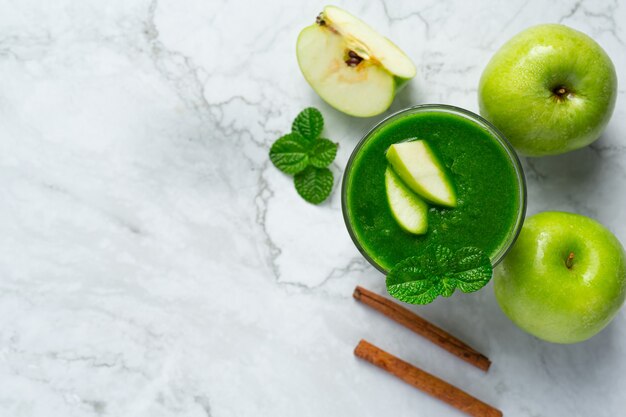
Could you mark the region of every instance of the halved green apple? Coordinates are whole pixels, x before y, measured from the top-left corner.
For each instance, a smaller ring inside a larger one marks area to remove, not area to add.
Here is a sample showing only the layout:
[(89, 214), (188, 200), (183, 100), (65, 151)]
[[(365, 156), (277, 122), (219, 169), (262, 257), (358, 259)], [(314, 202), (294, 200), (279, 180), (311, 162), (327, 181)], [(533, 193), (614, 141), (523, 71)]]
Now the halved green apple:
[(387, 198), (393, 216), (401, 228), (409, 233), (418, 234), (422, 234), (426, 233), (428, 226), (428, 204), (407, 187), (391, 168), (387, 168), (385, 174), (385, 181)]
[(396, 93), (411, 79), (416, 75), (416, 68), (410, 59), (392, 42), (378, 33), (362, 21), (336, 6), (326, 6), (317, 19), (316, 23), (302, 30), (297, 41), (297, 57), (300, 68), (306, 80), (322, 99), (334, 108), (352, 116), (367, 117), (378, 115), (389, 108)]
[(454, 186), (443, 165), (427, 143), (422, 140), (412, 140), (391, 145), (387, 151), (386, 157), (394, 170), (410, 189), (428, 201), (440, 205), (450, 207), (456, 207), (457, 199)]

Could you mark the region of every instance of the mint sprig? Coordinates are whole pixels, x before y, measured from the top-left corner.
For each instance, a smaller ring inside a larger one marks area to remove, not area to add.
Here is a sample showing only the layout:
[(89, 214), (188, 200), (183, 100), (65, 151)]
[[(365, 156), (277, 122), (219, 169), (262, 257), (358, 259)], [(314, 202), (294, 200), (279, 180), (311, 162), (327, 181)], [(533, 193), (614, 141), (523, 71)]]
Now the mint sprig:
[(420, 255), (408, 258), (397, 264), (387, 275), (386, 282), (388, 293), (395, 298), (401, 301), (413, 304), (428, 304), (440, 295), (447, 297), (451, 296), (457, 288), (466, 293), (477, 291), (486, 285), (492, 277), (492, 267), (490, 259), (481, 249), (473, 247), (465, 247), (455, 251), (440, 245), (434, 245), (429, 247)]
[(297, 192), (307, 201), (313, 204), (318, 204), (327, 199), (331, 192), (334, 181), (333, 174), (327, 167), (332, 163), (336, 156), (338, 144), (334, 143), (328, 139), (320, 138), (324, 124), (323, 118), (319, 110), (309, 107), (300, 112), (292, 124), (292, 132), (279, 138), (271, 147), (269, 153), (270, 159), (277, 168), (286, 174), (295, 175), (294, 182)]

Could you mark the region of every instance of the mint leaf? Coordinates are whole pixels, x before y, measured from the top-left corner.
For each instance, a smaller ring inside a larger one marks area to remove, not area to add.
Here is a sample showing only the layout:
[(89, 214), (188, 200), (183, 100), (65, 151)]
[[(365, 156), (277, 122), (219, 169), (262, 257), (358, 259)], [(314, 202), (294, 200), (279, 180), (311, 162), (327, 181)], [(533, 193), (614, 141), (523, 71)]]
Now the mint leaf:
[(313, 204), (318, 204), (325, 200), (331, 193), (333, 185), (333, 173), (327, 168), (320, 168), (309, 166), (303, 171), (294, 176), (294, 182), (297, 192), (307, 201)]
[(466, 293), (477, 291), (487, 284), (492, 277), (493, 269), (490, 259), (483, 251), (478, 248), (472, 247), (466, 247), (460, 249), (456, 252), (454, 261), (455, 279), (456, 286), (462, 291)]
[(428, 304), (440, 295), (447, 297), (451, 296), (457, 288), (466, 293), (477, 291), (487, 284), (492, 276), (492, 267), (490, 259), (481, 249), (473, 247), (465, 247), (454, 252), (448, 248), (440, 245), (435, 245), (427, 248), (421, 255), (408, 258), (397, 264), (388, 274), (386, 280), (387, 289), (390, 295), (402, 301), (413, 304)]
[(304, 170), (309, 164), (309, 152), (313, 144), (297, 133), (291, 133), (281, 137), (274, 143), (270, 149), (270, 159), (275, 166), (280, 170), (288, 174), (295, 174)]
[(396, 265), (388, 274), (386, 280), (387, 290), (390, 295), (395, 298), (402, 301), (413, 304), (427, 304), (433, 301), (440, 293), (438, 283), (436, 279), (432, 279), (428, 272), (428, 268), (425, 268), (420, 257), (410, 257)]
[(332, 163), (336, 156), (338, 145), (329, 140), (330, 139), (321, 138), (316, 140), (311, 149), (309, 156), (310, 163), (315, 167), (322, 168), (329, 166)]
[(300, 112), (295, 119), (292, 125), (292, 131), (299, 134), (305, 138), (311, 140), (311, 141), (317, 139), (320, 135), (323, 129), (324, 123), (323, 117), (317, 108), (309, 107)]

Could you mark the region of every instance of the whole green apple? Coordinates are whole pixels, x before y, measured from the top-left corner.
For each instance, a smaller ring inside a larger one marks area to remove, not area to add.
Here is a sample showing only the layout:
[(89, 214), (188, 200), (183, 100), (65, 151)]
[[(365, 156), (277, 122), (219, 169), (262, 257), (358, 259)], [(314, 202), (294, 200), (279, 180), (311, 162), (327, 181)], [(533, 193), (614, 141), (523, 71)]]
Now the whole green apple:
[(542, 212), (527, 219), (516, 242), (501, 264), (495, 270), (495, 296), (504, 313), (522, 329), (544, 340), (557, 343), (573, 343), (585, 340), (596, 334), (610, 322), (624, 302), (626, 291), (626, 263), (624, 250), (617, 238), (607, 229), (597, 221), (581, 215), (562, 212)]
[(563, 153), (583, 147), (598, 139), (612, 115), (617, 93), (617, 78), (614, 66), (608, 55), (593, 39), (581, 32), (560, 24), (545, 24), (532, 27), (518, 34), (501, 47), (488, 64), (482, 74), (478, 90), (480, 113), (502, 131), (519, 153), (529, 156), (543, 156)]

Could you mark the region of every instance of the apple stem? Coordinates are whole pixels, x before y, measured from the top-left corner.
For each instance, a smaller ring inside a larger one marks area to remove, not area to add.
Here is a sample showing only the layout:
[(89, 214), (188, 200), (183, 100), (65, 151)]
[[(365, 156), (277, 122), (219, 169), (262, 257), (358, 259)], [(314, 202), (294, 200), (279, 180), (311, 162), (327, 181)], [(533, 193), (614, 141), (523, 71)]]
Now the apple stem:
[(569, 96), (571, 92), (569, 91), (567, 87), (561, 85), (554, 88), (552, 91), (556, 100), (560, 101), (564, 100)]
[(570, 269), (571, 269), (573, 265), (573, 261), (575, 256), (573, 252), (570, 252), (565, 262), (567, 268)]

